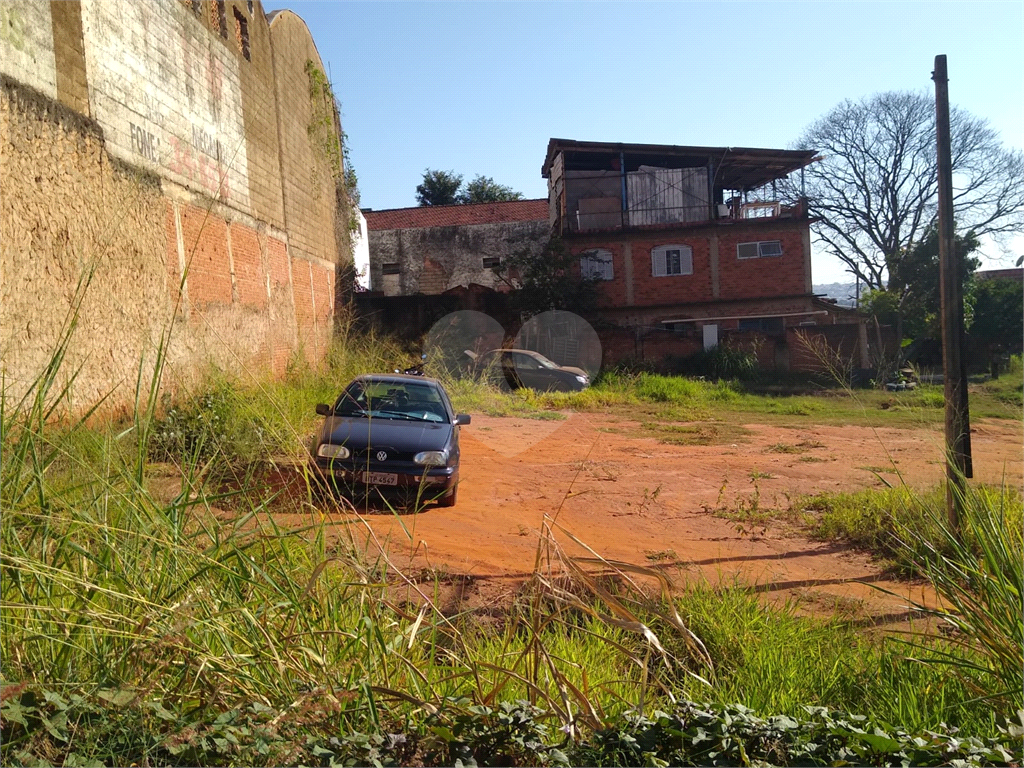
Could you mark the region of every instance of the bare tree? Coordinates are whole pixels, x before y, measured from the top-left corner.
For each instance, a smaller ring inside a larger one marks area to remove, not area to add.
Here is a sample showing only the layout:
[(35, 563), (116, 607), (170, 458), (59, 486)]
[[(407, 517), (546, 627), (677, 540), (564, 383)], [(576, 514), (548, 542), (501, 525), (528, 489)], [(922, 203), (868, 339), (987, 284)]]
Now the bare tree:
[[(937, 209), (937, 162), (935, 146), (935, 112), (933, 96), (923, 93), (887, 92), (856, 102), (844, 101), (810, 127), (798, 142), (798, 147), (818, 150), (822, 159), (806, 168), (805, 184), (811, 216), (819, 217), (813, 228), (826, 247), (872, 288), (882, 288), (888, 278), (889, 288), (903, 289), (899, 266), (904, 255), (935, 224)], [(997, 133), (985, 121), (955, 107), (951, 111), (954, 206), (959, 230), (997, 238), (1024, 231), (1024, 153), (1003, 147)], [(788, 195), (799, 194), (791, 179)]]

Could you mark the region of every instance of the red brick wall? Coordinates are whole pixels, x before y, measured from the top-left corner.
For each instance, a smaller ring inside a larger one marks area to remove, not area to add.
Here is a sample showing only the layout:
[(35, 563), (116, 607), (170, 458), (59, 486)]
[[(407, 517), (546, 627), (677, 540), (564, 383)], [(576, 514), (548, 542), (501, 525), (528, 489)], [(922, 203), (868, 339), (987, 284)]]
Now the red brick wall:
[(266, 308), (268, 303), (267, 290), (260, 249), (260, 245), (255, 230), (236, 223), (231, 225), (231, 246), (232, 258), (235, 274), (235, 283), (238, 299), (242, 305), (256, 308), (261, 310)]
[(275, 285), (281, 286), (289, 284), (289, 269), (287, 249), (286, 245), (283, 241), (273, 238), (268, 238), (267, 248), (268, 250), (268, 260), (271, 282)]
[(660, 366), (668, 356), (685, 357), (702, 349), (702, 340), (693, 334), (681, 334), (669, 331), (644, 329), (638, 335), (635, 329), (619, 327), (604, 327), (598, 333), (602, 346), (602, 365), (607, 367), (624, 362), (642, 362)]
[[(805, 259), (809, 259), (809, 254), (805, 254), (801, 228), (777, 229), (759, 228), (755, 230), (735, 231), (724, 229), (719, 236), (719, 274), (720, 298), (725, 299), (802, 294), (806, 292), (805, 277)], [(738, 243), (766, 240), (781, 240), (783, 255), (778, 257), (747, 259), (740, 260), (737, 256)]]
[(203, 209), (187, 205), (181, 207), (181, 224), (184, 243), (188, 293), (191, 306), (200, 310), (212, 303), (231, 305), (232, 300), (232, 284), (227, 252), (226, 222)]
[(311, 282), (310, 265), (308, 261), (299, 259), (292, 259), (292, 273), (295, 307), (295, 312), (300, 341), (308, 346), (311, 339), (307, 338), (308, 331), (313, 327), (314, 312), (313, 307), (313, 298)]
[[(632, 241), (634, 304), (640, 306), (656, 304), (683, 303), (712, 300), (712, 289), (709, 239), (706, 235), (685, 237), (679, 236), (668, 236)], [(693, 273), (689, 275), (674, 275), (655, 277), (652, 273), (651, 253), (654, 248), (665, 245), (678, 245), (689, 246), (692, 250)]]
[[(606, 250), (612, 253), (613, 270), (613, 280), (599, 282), (598, 284), (601, 295), (599, 302), (601, 306), (627, 306), (624, 254), (624, 246), (620, 243), (604, 243), (572, 242), (569, 247), (572, 253), (578, 257), (588, 250), (598, 248)], [(579, 274), (579, 264), (578, 259), (574, 264), (574, 270)]]
[(326, 342), (324, 335), (329, 334), (334, 301), (334, 270), (314, 264), (312, 268), (313, 274), (313, 289), (317, 331), (321, 336), (321, 344)]
[[(601, 248), (613, 253), (614, 280), (601, 283), (604, 300), (601, 305), (609, 307), (648, 306), (715, 301), (711, 262), (711, 237), (718, 236), (719, 300), (806, 294), (805, 269), (811, 254), (804, 252), (804, 236), (807, 226), (805, 222), (779, 223), (773, 226), (758, 223), (683, 231), (639, 234), (630, 237), (633, 284), (633, 301), (628, 302), (624, 242), (596, 237), (570, 241), (570, 251), (577, 256), (590, 249)], [(665, 245), (682, 245), (692, 248), (693, 274), (687, 275), (652, 276), (651, 249)], [(737, 246), (740, 242), (781, 240), (783, 256), (741, 260), (737, 258)]]

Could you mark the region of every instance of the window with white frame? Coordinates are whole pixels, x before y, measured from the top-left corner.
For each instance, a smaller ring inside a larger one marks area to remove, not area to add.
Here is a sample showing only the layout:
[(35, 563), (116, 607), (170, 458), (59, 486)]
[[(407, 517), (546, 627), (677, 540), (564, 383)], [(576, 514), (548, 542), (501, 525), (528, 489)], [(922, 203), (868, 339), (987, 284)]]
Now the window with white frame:
[(737, 257), (740, 259), (749, 259), (775, 257), (783, 255), (781, 241), (775, 240), (770, 241), (764, 241), (740, 243), (737, 246)]
[(693, 274), (692, 249), (687, 245), (663, 245), (653, 248), (651, 252), (653, 276), (689, 275)]
[(580, 257), (580, 264), (581, 274), (584, 279), (596, 279), (609, 281), (614, 279), (613, 262), (613, 255), (609, 250), (601, 249), (595, 249), (584, 252)]

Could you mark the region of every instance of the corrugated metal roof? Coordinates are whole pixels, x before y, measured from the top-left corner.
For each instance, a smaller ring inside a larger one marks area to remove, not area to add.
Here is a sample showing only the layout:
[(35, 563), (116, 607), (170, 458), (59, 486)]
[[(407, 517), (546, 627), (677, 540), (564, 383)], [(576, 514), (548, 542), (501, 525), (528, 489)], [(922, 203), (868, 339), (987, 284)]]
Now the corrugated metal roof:
[(536, 199), (502, 202), (444, 206), (425, 206), (395, 209), (363, 211), (367, 224), (367, 229), (371, 231), (469, 225), (507, 222), (548, 220), (548, 199)]
[(604, 156), (615, 162), (621, 152), (627, 156), (627, 170), (631, 159), (642, 158), (643, 163), (657, 165), (656, 157), (712, 161), (715, 169), (716, 187), (731, 189), (754, 189), (797, 170), (811, 162), (816, 155), (816, 150), (792, 150), (742, 147), (709, 147), (591, 142), (552, 138), (549, 142), (546, 157), (541, 170), (543, 178), (549, 177), (554, 157), (561, 152), (572, 156), (566, 158), (566, 171), (573, 167), (571, 160), (593, 156), (597, 158)]

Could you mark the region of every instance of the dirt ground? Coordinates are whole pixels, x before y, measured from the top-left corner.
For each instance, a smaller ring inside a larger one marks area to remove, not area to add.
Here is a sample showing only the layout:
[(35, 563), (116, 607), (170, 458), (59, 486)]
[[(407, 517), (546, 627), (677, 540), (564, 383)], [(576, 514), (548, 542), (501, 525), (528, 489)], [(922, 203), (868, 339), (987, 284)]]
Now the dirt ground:
[[(554, 537), (569, 555), (588, 555), (572, 536), (603, 557), (658, 568), (678, 587), (703, 578), (715, 583), (737, 579), (761, 589), (774, 599), (794, 599), (806, 610), (829, 613), (839, 611), (867, 625), (902, 623), (907, 617), (906, 601), (871, 588), (870, 583), (911, 598), (931, 601), (922, 584), (885, 579), (882, 566), (866, 554), (839, 545), (808, 540), (785, 523), (757, 524), (755, 511), (788, 508), (799, 495), (882, 486), (880, 477), (922, 488), (932, 487), (943, 476), (941, 428), (896, 429), (843, 426), (784, 427), (747, 424), (733, 443), (710, 445), (672, 445), (645, 434), (638, 424), (610, 414), (569, 413), (561, 422), (474, 415), (472, 424), (462, 429), (462, 462), (458, 504), (449, 510), (429, 506), (419, 514), (376, 513), (363, 518), (394, 561), (409, 574), (427, 568), (461, 576), (459, 601), (470, 606), (504, 601), (533, 570), (544, 520), (555, 521)], [(976, 479), (1020, 486), (1023, 474), (1021, 425), (1013, 421), (981, 420), (972, 431)]]

